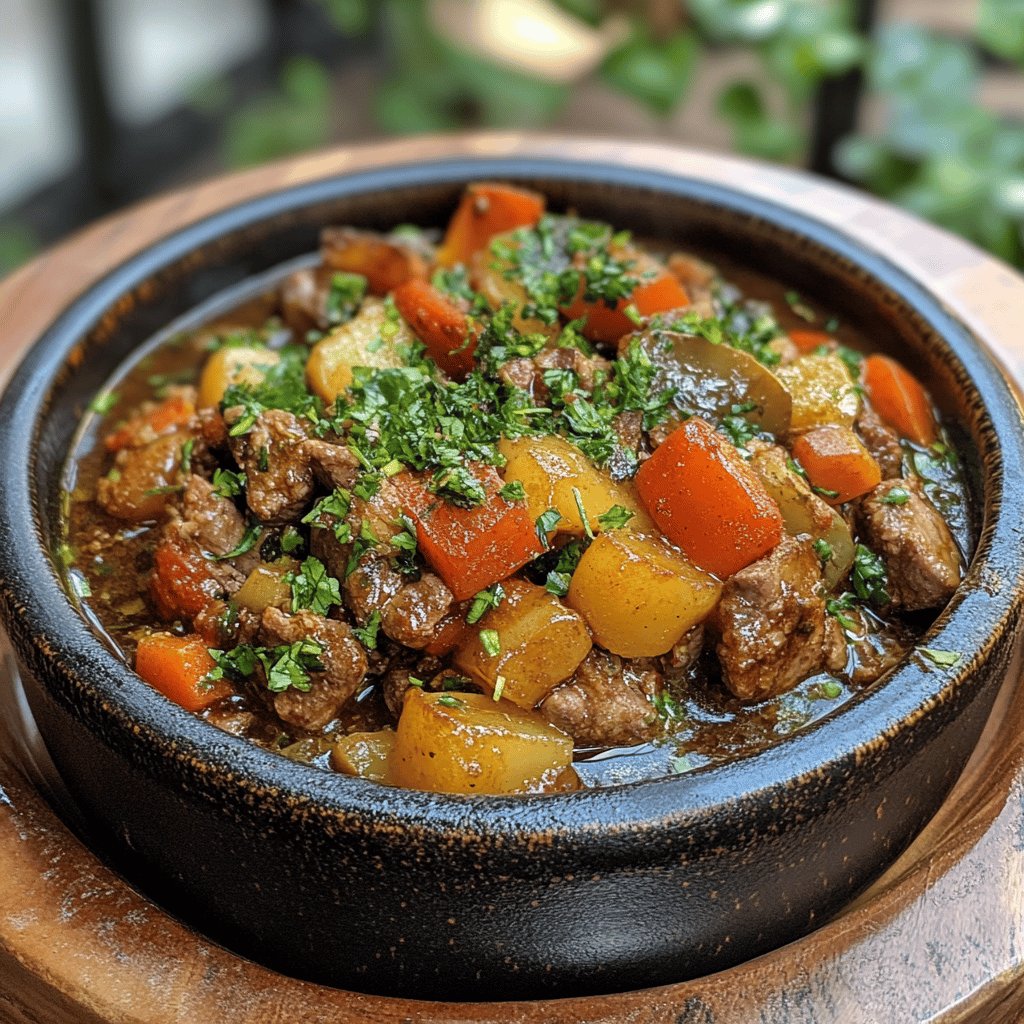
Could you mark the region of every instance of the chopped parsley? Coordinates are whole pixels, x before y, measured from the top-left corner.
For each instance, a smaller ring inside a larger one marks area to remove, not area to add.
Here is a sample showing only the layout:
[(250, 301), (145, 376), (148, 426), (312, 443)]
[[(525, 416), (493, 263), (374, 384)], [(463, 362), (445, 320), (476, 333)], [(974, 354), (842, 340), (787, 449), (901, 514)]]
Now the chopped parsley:
[(457, 709), (461, 709), (466, 707), (465, 702), (451, 694), (445, 693), (437, 698), (437, 703), (446, 707)]
[(182, 444), (180, 452), (180, 469), (183, 474), (187, 475), (191, 473), (192, 469), (192, 459), (195, 443), (195, 438), (190, 438)]
[(899, 506), (906, 504), (910, 499), (910, 493), (904, 488), (896, 486), (891, 488), (887, 494), (881, 499), (881, 503), (890, 505)]
[(378, 636), (381, 623), (381, 615), (379, 610), (375, 610), (370, 617), (365, 626), (361, 627), (353, 627), (353, 633), (364, 647), (370, 650), (376, 650), (378, 641)]
[(544, 585), (547, 591), (560, 597), (565, 597), (568, 593), (572, 576), (582, 556), (584, 549), (583, 541), (575, 540), (568, 543), (557, 552), (557, 559), (553, 567), (548, 571)]
[(508, 503), (513, 503), (525, 500), (526, 495), (524, 487), (521, 481), (510, 481), (502, 486), (499, 491), (499, 495)]
[(862, 544), (856, 544), (851, 580), (854, 592), (857, 597), (879, 607), (890, 604), (891, 598), (887, 590), (888, 579), (884, 564), (879, 556)]
[(339, 581), (330, 575), (321, 561), (314, 557), (306, 557), (299, 570), (288, 574), (284, 577), (291, 589), (291, 611), (296, 612), (302, 609), (308, 609), (318, 615), (325, 616), (332, 607), (342, 605)]
[(593, 540), (595, 535), (594, 534), (583, 502), (581, 493), (578, 487), (573, 486), (571, 489), (584, 532), (588, 539)]
[(814, 485), (812, 488), (813, 492), (829, 500), (833, 500), (839, 497), (840, 493), (838, 490), (831, 489)]
[[(331, 526), (339, 543), (348, 543), (352, 540), (351, 527), (347, 519), (350, 510), (352, 494), (344, 488), (337, 488), (329, 495), (318, 500), (308, 514), (302, 518), (301, 522), (314, 528), (321, 529)], [(326, 518), (333, 519), (333, 524)]]
[(350, 320), (357, 311), (366, 294), (368, 282), (364, 276), (352, 273), (336, 272), (332, 277), (324, 308), (325, 317), (329, 325), (335, 326)]
[(223, 498), (232, 498), (242, 493), (246, 483), (246, 474), (242, 472), (237, 472), (227, 469), (218, 468), (214, 472), (212, 482), (214, 493)]
[(663, 690), (649, 699), (662, 722), (667, 725), (672, 722), (679, 721), (684, 717), (683, 708), (673, 695), (667, 690)]
[(479, 632), (479, 639), (484, 652), (491, 657), (496, 657), (501, 651), (501, 646), (499, 634), (495, 629), (481, 629)]
[(116, 391), (109, 390), (99, 393), (91, 401), (89, 407), (91, 411), (99, 415), (103, 416), (112, 411), (114, 407), (118, 404), (120, 397)]
[(263, 412), (269, 409), (281, 409), (317, 422), (322, 412), (322, 402), (307, 390), (305, 375), (305, 364), (309, 351), (306, 346), (288, 345), (274, 351), (280, 360), (259, 367), (264, 377), (258, 385), (230, 384), (221, 401), (222, 411), (240, 406), (241, 414), (230, 425), (229, 436), (236, 437), (246, 435)]
[(813, 542), (812, 546), (815, 553), (818, 557), (820, 561), (824, 564), (831, 560), (835, 554), (831, 544), (826, 540), (819, 538)]
[(846, 613), (858, 611), (858, 603), (854, 595), (849, 592), (845, 592), (837, 598), (830, 598), (826, 600), (826, 612), (837, 620), (847, 635), (855, 634), (859, 627), (859, 622)]
[(220, 679), (227, 678), (241, 680), (251, 677), (260, 665), (264, 671), (267, 688), (273, 692), (282, 692), (290, 688), (305, 692), (311, 688), (310, 673), (324, 670), (321, 658), (323, 651), (322, 646), (310, 637), (288, 644), (271, 648), (242, 644), (230, 651), (208, 650), (216, 665), (204, 678), (203, 682), (208, 686)]
[(635, 516), (634, 512), (620, 505), (616, 504), (611, 507), (608, 511), (598, 516), (598, 521), (604, 531), (610, 530), (624, 527)]
[(498, 583), (490, 588), (478, 592), (474, 597), (466, 618), (467, 624), (473, 625), (480, 621), (484, 614), (492, 608), (496, 608), (506, 597), (505, 589)]
[(537, 535), (543, 545), (548, 545), (548, 535), (554, 531), (558, 524), (562, 519), (561, 515), (556, 509), (550, 508), (536, 518), (536, 529)]
[(417, 530), (412, 520), (406, 515), (402, 513), (395, 521), (395, 525), (399, 526), (400, 530), (390, 538), (390, 544), (396, 551), (396, 568), (402, 573), (408, 575), (416, 574), (419, 570), (415, 561), (418, 548)]
[(247, 553), (255, 546), (263, 530), (262, 525), (257, 521), (250, 521), (238, 545), (232, 550), (222, 555), (214, 556), (215, 560), (221, 561), (235, 558)]
[(300, 532), (294, 526), (288, 526), (282, 531), (279, 542), (281, 551), (286, 554), (291, 554), (300, 550), (304, 545), (304, 540)]
[(918, 647), (916, 650), (934, 664), (940, 667), (951, 667), (957, 664), (962, 658), (962, 653), (955, 651), (948, 651), (924, 647)]

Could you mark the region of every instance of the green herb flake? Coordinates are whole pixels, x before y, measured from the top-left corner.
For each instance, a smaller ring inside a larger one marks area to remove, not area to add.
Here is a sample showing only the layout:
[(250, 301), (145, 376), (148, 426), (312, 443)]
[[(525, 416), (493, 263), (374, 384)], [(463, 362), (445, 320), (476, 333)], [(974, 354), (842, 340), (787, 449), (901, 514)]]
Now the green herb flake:
[(379, 610), (375, 610), (364, 627), (353, 627), (353, 632), (359, 641), (369, 650), (377, 650), (378, 637), (381, 621), (381, 615)]
[(476, 624), (489, 609), (497, 607), (507, 596), (504, 589), (499, 582), (492, 587), (478, 592), (474, 597), (466, 617), (467, 624), (472, 625)]
[(598, 516), (598, 521), (604, 531), (622, 528), (636, 516), (634, 512), (620, 505), (616, 504), (611, 507), (608, 511)]
[(817, 494), (828, 499), (833, 500), (839, 497), (840, 491), (817, 486), (813, 486), (812, 490)]
[(214, 493), (223, 498), (232, 498), (242, 493), (246, 483), (246, 474), (242, 472), (237, 472), (227, 469), (218, 468), (214, 472), (212, 482)]
[(300, 532), (294, 526), (287, 526), (282, 532), (280, 538), (280, 547), (282, 552), (286, 554), (291, 554), (300, 550), (304, 545), (304, 540)]
[(593, 540), (595, 535), (594, 534), (584, 506), (581, 493), (578, 487), (573, 486), (571, 490), (585, 534), (588, 539)]
[(104, 391), (95, 396), (90, 403), (89, 409), (100, 416), (104, 416), (111, 412), (121, 399), (116, 391)]
[(181, 472), (187, 475), (191, 473), (192, 469), (192, 459), (195, 442), (195, 438), (190, 438), (182, 444), (180, 454), (180, 464)]
[(501, 646), (499, 633), (493, 629), (483, 629), (479, 631), (479, 637), (481, 645), (485, 653), (491, 657), (496, 657), (501, 651)]
[(509, 504), (525, 500), (526, 495), (524, 487), (521, 481), (510, 481), (502, 486), (499, 491), (499, 496)]
[(321, 658), (324, 650), (317, 641), (307, 638), (285, 646), (278, 647), (258, 655), (265, 668), (268, 689), (274, 692), (282, 692), (290, 688), (307, 693), (311, 688), (310, 672), (325, 670)]
[(291, 589), (291, 609), (293, 613), (306, 608), (318, 615), (326, 616), (330, 609), (341, 604), (340, 584), (338, 580), (329, 575), (323, 563), (315, 557), (308, 557), (303, 562), (300, 569), (284, 576)]
[(547, 510), (536, 518), (536, 532), (542, 544), (548, 545), (548, 535), (553, 532), (562, 518), (561, 514), (556, 510), (552, 508)]
[(917, 647), (918, 652), (934, 664), (940, 667), (947, 668), (951, 667), (959, 663), (963, 655), (959, 652), (942, 650), (924, 647)]
[(896, 486), (891, 488), (887, 494), (881, 499), (881, 503), (889, 505), (900, 506), (906, 504), (910, 499), (910, 493), (904, 488)]
[(492, 699), (496, 702), (501, 700), (504, 690), (506, 682), (505, 676), (499, 674), (496, 679), (494, 690), (492, 694)]
[(451, 694), (446, 693), (437, 698), (437, 703), (446, 707), (457, 709), (461, 709), (466, 707), (465, 702)]
[(214, 556), (214, 560), (221, 561), (232, 559), (245, 554), (251, 550), (256, 544), (262, 532), (263, 526), (257, 521), (252, 521), (248, 525), (242, 538), (238, 545), (232, 550), (222, 555)]
[(868, 601), (877, 607), (881, 607), (890, 603), (891, 598), (887, 590), (888, 579), (884, 564), (879, 556), (862, 544), (856, 544), (854, 562), (851, 577), (851, 582), (855, 595), (862, 600)]
[(834, 553), (832, 545), (826, 540), (819, 538), (813, 542), (812, 548), (823, 565), (833, 559)]
[(358, 309), (366, 293), (368, 285), (367, 279), (362, 275), (344, 272), (336, 272), (332, 277), (324, 308), (325, 319), (333, 327), (350, 320)]

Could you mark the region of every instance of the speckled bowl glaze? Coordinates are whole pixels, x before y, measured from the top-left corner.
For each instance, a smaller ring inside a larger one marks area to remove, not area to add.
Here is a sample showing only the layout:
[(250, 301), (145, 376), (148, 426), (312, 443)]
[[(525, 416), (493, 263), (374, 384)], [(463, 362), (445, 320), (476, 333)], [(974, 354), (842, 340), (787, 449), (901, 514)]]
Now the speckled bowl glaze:
[[(806, 932), (838, 910), (905, 847), (941, 802), (975, 744), (1018, 638), (1023, 581), (1020, 465), (1024, 464), (1021, 413), (1000, 370), (942, 304), (890, 261), (818, 221), (735, 191), (677, 175), (575, 159), (478, 158), (385, 167), (325, 179), (240, 205), (176, 233), (141, 253), (71, 303), (25, 358), (0, 406), (0, 604), (26, 679), (30, 703), (58, 768), (95, 827), (92, 837), (132, 879), (215, 939), (284, 972), (357, 990), (421, 997), (507, 999), (614, 991), (665, 983), (728, 967)], [(442, 224), (464, 183), (480, 177), (518, 180), (547, 192), (553, 209), (569, 206), (648, 236), (709, 247), (778, 277), (861, 327), (924, 374), (954, 428), (980, 515), (974, 558), (964, 583), (924, 642), (964, 655), (953, 668), (939, 668), (917, 654), (850, 704), (768, 750), (680, 776), (565, 795), (525, 798), (450, 797), (386, 788), (293, 763), (228, 736), (164, 701), (126, 669), (78, 613), (64, 591), (52, 554), (58, 539), (61, 471), (77, 422), (90, 397), (138, 345), (200, 305), (316, 248), (317, 228), (331, 222), (383, 227), (402, 222)]]

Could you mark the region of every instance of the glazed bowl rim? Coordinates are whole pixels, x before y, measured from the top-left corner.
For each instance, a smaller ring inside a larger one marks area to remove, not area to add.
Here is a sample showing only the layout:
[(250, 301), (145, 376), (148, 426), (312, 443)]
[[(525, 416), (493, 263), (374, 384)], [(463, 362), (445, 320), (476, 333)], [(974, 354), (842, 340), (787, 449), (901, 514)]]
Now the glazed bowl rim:
[[(317, 815), (327, 824), (400, 822), (432, 834), (521, 834), (525, 828), (552, 836), (591, 820), (598, 831), (619, 830), (641, 833), (664, 826), (691, 824), (727, 804), (783, 794), (787, 788), (854, 765), (865, 755), (970, 684), (998, 636), (1014, 623), (1024, 599), (1024, 566), (1013, 562), (1021, 543), (1020, 517), (1006, 497), (1008, 467), (1024, 465), (1024, 420), (999, 365), (924, 283), (871, 247), (816, 217), (727, 185), (668, 170), (580, 158), (513, 154), (502, 156), (463, 155), (420, 162), (388, 163), (328, 175), (225, 207), (156, 241), (125, 260), (75, 298), (27, 351), (0, 402), (0, 449), (8, 455), (0, 470), (0, 584), (4, 616), (30, 625), (35, 652), (81, 695), (95, 696), (107, 724), (141, 742), (155, 744), (201, 791), (227, 783), (266, 812), (273, 808), (286, 817)], [(220, 731), (155, 694), (101, 643), (69, 598), (43, 538), (35, 482), (38, 441), (50, 387), (69, 354), (117, 300), (160, 271), (221, 238), (273, 218), (323, 202), (396, 188), (460, 183), (478, 178), (542, 178), (664, 192), (759, 220), (841, 257), (899, 296), (942, 340), (977, 393), (986, 397), (978, 441), (986, 494), (981, 502), (985, 520), (968, 573), (954, 597), (919, 644), (962, 652), (957, 665), (942, 669), (911, 652), (885, 679), (834, 711), (769, 748), (696, 771), (563, 794), (526, 797), (455, 796), (388, 787), (292, 762)], [(991, 624), (991, 634), (978, 636), (978, 617)], [(18, 431), (13, 425), (31, 421), (32, 431)]]

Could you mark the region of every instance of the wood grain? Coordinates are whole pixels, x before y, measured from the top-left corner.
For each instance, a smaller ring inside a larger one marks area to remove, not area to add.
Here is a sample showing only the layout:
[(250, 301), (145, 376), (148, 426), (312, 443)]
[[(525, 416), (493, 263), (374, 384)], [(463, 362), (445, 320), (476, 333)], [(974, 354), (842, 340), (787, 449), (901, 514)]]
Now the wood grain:
[[(1024, 1015), (1024, 941), (1020, 909), (1024, 904), (1024, 702), (1015, 665), (978, 750), (950, 798), (922, 836), (880, 882), (838, 918), (797, 943), (719, 975), (655, 990), (593, 999), (513, 1004), (422, 1004), (329, 990), (282, 977), (213, 946), (131, 890), (75, 839), (40, 796), (41, 775), (29, 776), (37, 755), (19, 744), (17, 693), (6, 682), (0, 689), (0, 1022), (176, 1024), (183, 1022), (433, 1022), (589, 1021), (640, 1024), (780, 1024), (1020, 1021)], [(660, 145), (502, 134), (413, 140), (321, 153), (220, 179), (162, 197), (93, 225), (0, 283), (0, 379), (68, 301), (125, 258), (171, 231), (242, 200), (290, 185), (373, 166), (465, 155), (585, 156), (593, 161), (642, 166), (735, 186), (816, 215), (894, 259), (933, 290), (1017, 376), (1024, 376), (1024, 342), (1019, 331), (1024, 283), (1013, 271), (957, 239), (866, 196), (794, 171)]]

